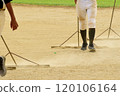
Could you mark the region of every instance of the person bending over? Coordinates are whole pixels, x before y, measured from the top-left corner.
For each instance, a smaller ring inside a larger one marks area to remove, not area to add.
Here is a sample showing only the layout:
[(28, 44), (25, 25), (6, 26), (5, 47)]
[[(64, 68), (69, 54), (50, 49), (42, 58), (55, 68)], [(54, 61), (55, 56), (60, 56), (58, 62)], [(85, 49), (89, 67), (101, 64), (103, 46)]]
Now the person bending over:
[[(11, 18), (10, 25), (10, 26), (13, 31), (17, 29), (18, 28), (18, 24), (15, 17), (11, 3), (12, 0), (0, 0), (0, 35), (1, 37), (1, 33), (3, 29), (5, 21), (5, 9), (7, 8), (8, 11)], [(0, 74), (1, 76), (5, 76), (6, 74), (5, 60), (5, 57), (4, 56), (0, 56)]]

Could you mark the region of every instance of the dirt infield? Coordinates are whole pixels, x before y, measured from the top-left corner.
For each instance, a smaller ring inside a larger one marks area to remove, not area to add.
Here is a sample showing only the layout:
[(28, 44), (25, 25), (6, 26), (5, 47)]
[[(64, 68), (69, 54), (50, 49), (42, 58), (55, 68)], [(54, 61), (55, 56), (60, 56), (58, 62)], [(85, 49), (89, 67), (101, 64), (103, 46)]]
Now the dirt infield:
[[(79, 49), (51, 49), (52, 44), (53, 45), (59, 45), (72, 34), (76, 31), (76, 20), (77, 20), (75, 8), (71, 7), (52, 7), (34, 6), (30, 6), (26, 5), (22, 6), (18, 5), (14, 5), (14, 7), (15, 13), (19, 23), (19, 28), (16, 32), (12, 32), (9, 27), (8, 28), (10, 19), (7, 10), (6, 13), (6, 21), (5, 26), (3, 31), (3, 35), (12, 52), (13, 52), (29, 59), (43, 65), (49, 64), (52, 67), (46, 68), (42, 67), (34, 66), (35, 64), (30, 63), (14, 56), (18, 65), (22, 66), (17, 68), (16, 70), (9, 70), (7, 71), (7, 75), (4, 77), (0, 77), (1, 80), (28, 80), (26, 79), (33, 80), (84, 80), (82, 79), (89, 80), (89, 79), (96, 80), (100, 79), (103, 80), (109, 80), (114, 79), (112, 80), (120, 79), (119, 74), (120, 76), (120, 69), (119, 71), (120, 65), (120, 39), (114, 40), (116, 39), (110, 40), (112, 39), (104, 40), (105, 39), (99, 40), (95, 40), (96, 48), (97, 51), (94, 53), (90, 53), (88, 50), (83, 52)], [(96, 36), (98, 35), (109, 27), (110, 18), (112, 10), (112, 8), (100, 8), (102, 9), (98, 9), (97, 22), (97, 29)], [(119, 28), (120, 24), (119, 19), (120, 9), (116, 9), (115, 11), (113, 23), (112, 27), (119, 35), (120, 33), (120, 29)], [(69, 45), (72, 46), (77, 45), (77, 36), (76, 34), (73, 38), (68, 41), (65, 45)], [(2, 41), (0, 41), (1, 42), (1, 46), (0, 47), (2, 51), (1, 50), (0, 54), (6, 55), (7, 51)], [(14, 64), (10, 57), (8, 55), (7, 58), (6, 65), (14, 65)], [(117, 38), (117, 37), (111, 30), (110, 38)], [(100, 37), (101, 38), (106, 38), (108, 33), (108, 31)], [(32, 65), (30, 66), (23, 66), (25, 65)]]

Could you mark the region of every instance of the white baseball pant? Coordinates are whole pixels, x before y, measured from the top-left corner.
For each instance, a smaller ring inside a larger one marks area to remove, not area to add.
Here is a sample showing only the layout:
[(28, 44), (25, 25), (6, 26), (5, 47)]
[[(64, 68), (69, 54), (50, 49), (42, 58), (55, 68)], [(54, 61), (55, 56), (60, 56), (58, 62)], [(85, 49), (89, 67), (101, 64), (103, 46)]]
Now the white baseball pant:
[(80, 22), (80, 29), (83, 30), (87, 29), (87, 25), (86, 16), (87, 14), (88, 20), (88, 28), (95, 28), (96, 26), (96, 20), (97, 8), (97, 4), (96, 0), (77, 0), (76, 8), (77, 14), (79, 18)]

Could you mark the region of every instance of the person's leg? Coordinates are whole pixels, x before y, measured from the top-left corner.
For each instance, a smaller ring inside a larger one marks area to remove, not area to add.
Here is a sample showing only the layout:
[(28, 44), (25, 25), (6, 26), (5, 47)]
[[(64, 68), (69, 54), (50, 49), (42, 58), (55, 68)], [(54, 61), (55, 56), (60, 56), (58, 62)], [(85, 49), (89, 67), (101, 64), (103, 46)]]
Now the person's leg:
[[(5, 61), (5, 57), (4, 56), (0, 56), (0, 74), (1, 76), (5, 76), (6, 74)], [(5, 16), (4, 11), (0, 11), (0, 35), (1, 37), (1, 33), (3, 29), (5, 21)]]
[(83, 42), (81, 49), (82, 50), (86, 50), (87, 48), (87, 44), (88, 46), (86, 36), (87, 31), (86, 33), (86, 29), (84, 30), (80, 30), (81, 35)]
[(80, 2), (77, 2), (76, 6), (77, 12), (80, 22), (80, 32), (83, 42), (81, 50), (86, 50), (87, 46), (86, 33), (87, 33), (86, 30), (87, 29), (86, 26), (87, 25), (86, 22), (86, 12), (85, 1), (83, 0), (79, 1), (81, 0), (78, 1)]
[(84, 15), (83, 13), (80, 17), (79, 15), (80, 25), (80, 32), (82, 39), (83, 43), (81, 49), (82, 50), (86, 50), (87, 48), (87, 40), (86, 36), (87, 34), (86, 21), (86, 11), (85, 9), (82, 13), (84, 12)]
[(95, 2), (90, 6), (92, 7), (88, 8), (87, 13), (88, 17), (88, 21), (89, 35), (89, 47), (87, 47), (91, 50), (89, 51), (95, 51), (94, 44), (93, 43), (95, 35), (96, 27), (96, 19), (97, 9), (96, 2)]
[(93, 43), (95, 35), (95, 28), (89, 28), (89, 49), (91, 49), (95, 50)]

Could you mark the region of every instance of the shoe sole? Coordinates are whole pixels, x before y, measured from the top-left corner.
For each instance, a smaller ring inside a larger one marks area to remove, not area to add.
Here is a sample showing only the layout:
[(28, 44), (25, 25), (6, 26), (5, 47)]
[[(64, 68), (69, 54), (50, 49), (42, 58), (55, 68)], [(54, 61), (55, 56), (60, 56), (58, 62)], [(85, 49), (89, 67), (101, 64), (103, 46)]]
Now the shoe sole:
[(89, 52), (95, 52), (97, 50), (93, 49), (89, 49)]
[(95, 48), (91, 48), (87, 47), (89, 48), (89, 52), (95, 52), (96, 51)]

